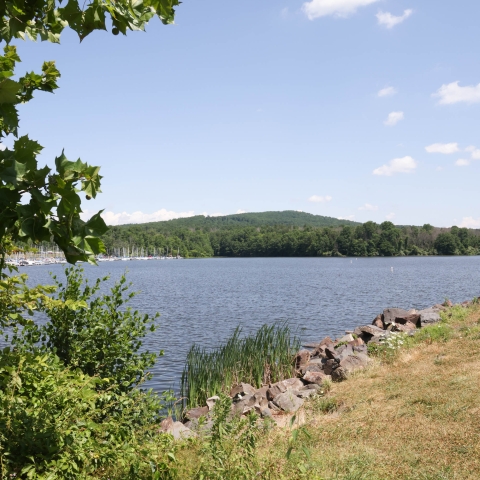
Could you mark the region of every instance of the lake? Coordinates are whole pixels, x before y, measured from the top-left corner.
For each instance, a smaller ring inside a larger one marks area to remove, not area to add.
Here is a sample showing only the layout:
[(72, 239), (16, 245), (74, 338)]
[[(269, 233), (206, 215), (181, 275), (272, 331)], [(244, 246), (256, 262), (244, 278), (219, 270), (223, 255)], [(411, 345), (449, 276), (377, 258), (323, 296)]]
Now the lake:
[[(327, 335), (340, 336), (347, 330), (369, 322), (386, 307), (424, 308), (443, 301), (447, 297), (454, 302), (460, 302), (480, 295), (480, 257), (407, 257), (383, 258), (251, 258), (229, 259), (223, 258), (157, 261), (103, 262), (97, 267), (84, 265), (86, 276), (92, 279), (110, 273), (114, 281), (128, 268), (128, 278), (139, 293), (131, 303), (133, 307), (150, 314), (160, 312), (160, 325), (157, 331), (148, 335), (145, 344), (150, 350), (165, 352), (153, 369), (154, 377), (150, 384), (155, 390), (164, 390), (178, 385), (187, 351), (194, 342), (206, 346), (216, 346), (230, 335), (237, 325), (242, 325), (247, 333), (267, 322), (287, 321), (300, 334), (302, 341), (317, 341)], [(49, 272), (62, 275), (63, 265), (22, 267), (30, 278), (29, 284), (51, 283)]]

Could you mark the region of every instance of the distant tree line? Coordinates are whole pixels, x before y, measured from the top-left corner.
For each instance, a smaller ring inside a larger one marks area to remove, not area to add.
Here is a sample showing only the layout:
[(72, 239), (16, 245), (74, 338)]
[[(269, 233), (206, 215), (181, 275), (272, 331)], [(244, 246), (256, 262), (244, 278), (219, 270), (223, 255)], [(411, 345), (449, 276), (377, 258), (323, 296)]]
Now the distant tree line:
[(370, 221), (363, 224), (334, 227), (290, 226), (282, 225), (246, 226), (228, 225), (222, 228), (188, 227), (177, 227), (169, 228), (168, 222), (144, 225), (130, 225), (113, 227), (102, 237), (110, 254), (123, 249), (142, 249), (150, 254), (172, 252), (187, 258), (220, 256), (225, 257), (268, 257), (285, 256), (289, 257), (346, 256), (358, 257), (375, 256), (450, 255), (480, 255), (480, 231), (456, 227), (442, 229), (426, 224), (421, 227), (411, 226), (397, 226), (387, 221), (380, 224)]

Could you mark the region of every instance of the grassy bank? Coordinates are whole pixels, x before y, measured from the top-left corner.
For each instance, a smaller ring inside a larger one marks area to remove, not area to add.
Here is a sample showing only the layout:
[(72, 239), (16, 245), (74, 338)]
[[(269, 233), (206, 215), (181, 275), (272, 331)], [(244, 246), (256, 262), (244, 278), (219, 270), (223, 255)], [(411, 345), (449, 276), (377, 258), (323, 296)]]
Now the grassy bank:
[[(480, 308), (476, 305), (467, 309), (455, 307), (447, 311), (441, 324), (426, 328), (399, 347), (377, 352), (377, 356), (368, 369), (357, 373), (343, 383), (335, 384), (328, 394), (310, 402), (306, 410), (306, 425), (294, 435), (288, 430), (276, 430), (263, 435), (260, 431), (254, 452), (249, 460), (250, 472), (236, 470), (234, 465), (224, 465), (223, 477), (216, 474), (215, 461), (202, 449), (201, 442), (194, 442), (177, 453), (180, 478), (196, 478), (198, 467), (203, 462), (210, 462), (212, 471), (203, 478), (364, 479), (476, 479), (480, 470), (480, 409), (479, 396), (480, 374)], [(235, 453), (235, 441), (225, 440), (224, 445)], [(290, 447), (291, 455), (286, 457)]]

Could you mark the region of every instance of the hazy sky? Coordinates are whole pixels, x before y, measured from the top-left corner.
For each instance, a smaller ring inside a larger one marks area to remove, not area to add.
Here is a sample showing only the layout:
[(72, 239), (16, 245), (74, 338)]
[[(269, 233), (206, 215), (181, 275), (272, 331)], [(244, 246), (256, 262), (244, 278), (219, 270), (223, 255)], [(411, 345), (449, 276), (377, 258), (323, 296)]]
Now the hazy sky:
[(263, 1), (187, 0), (177, 9), (176, 25), (164, 26), (157, 20), (151, 22), (146, 33), (134, 32), (125, 37), (97, 31), (80, 44), (72, 33), (63, 34), (62, 45), (18, 43), (24, 62), (19, 70), (39, 68), (43, 60), (56, 60), (62, 76), (56, 95), (38, 93), (35, 100), (21, 108), (22, 130), (46, 147), (41, 160), (50, 164), (64, 147), (67, 157), (103, 166), (103, 192), (95, 202), (84, 202), (90, 212), (105, 207), (108, 223), (159, 220), (198, 213), (225, 214), (241, 211), (296, 210), (363, 221), (392, 219), (393, 223), (480, 226), (479, 195), (480, 149), (480, 61), (478, 23), (480, 4), (477, 0), (449, 1), (359, 0)]

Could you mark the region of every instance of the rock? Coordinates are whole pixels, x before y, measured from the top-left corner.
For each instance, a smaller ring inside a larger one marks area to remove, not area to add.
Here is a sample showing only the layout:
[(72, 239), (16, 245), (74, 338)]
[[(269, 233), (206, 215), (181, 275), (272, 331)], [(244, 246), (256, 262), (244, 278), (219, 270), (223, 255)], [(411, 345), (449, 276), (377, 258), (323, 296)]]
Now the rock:
[(392, 331), (402, 332), (406, 332), (404, 333), (411, 331), (416, 330), (416, 324), (409, 322), (404, 323), (406, 324), (399, 324), (401, 323), (396, 324), (392, 327)]
[(252, 395), (255, 393), (256, 389), (252, 386), (250, 384), (244, 383), (239, 383), (232, 388), (230, 392), (230, 396), (231, 398), (235, 398), (239, 396), (243, 397), (243, 396), (248, 394)]
[(331, 378), (330, 376), (322, 372), (308, 372), (303, 376), (303, 380), (306, 382), (315, 384), (320, 385), (326, 380), (330, 380)]
[(366, 343), (370, 342), (374, 338), (380, 338), (385, 335), (385, 331), (373, 325), (367, 325), (365, 326), (357, 327), (354, 332), (360, 338)]
[(269, 386), (265, 385), (255, 391), (255, 395), (257, 395), (258, 394), (263, 396), (266, 397), (266, 393), (269, 388)]
[(259, 407), (264, 408), (268, 406), (268, 400), (266, 396), (266, 392), (264, 393), (258, 392), (253, 395), (255, 404), (254, 402), (255, 407)]
[(270, 386), (270, 387), (267, 391), (267, 400), (273, 400), (278, 394), (286, 392), (288, 388), (289, 389), (294, 390), (298, 390), (304, 386), (301, 380), (297, 378), (291, 378), (276, 383)]
[(360, 337), (358, 337), (354, 339), (353, 342), (351, 342), (348, 344), (353, 346), (352, 347), (358, 346), (362, 346), (366, 344), (365, 343)]
[(319, 385), (312, 383), (313, 384), (308, 384), (303, 387), (300, 391), (305, 390), (312, 390), (317, 391), (321, 390), (321, 387)]
[(263, 409), (257, 409), (257, 407), (255, 407), (256, 412), (263, 418), (272, 418), (272, 412), (268, 407)]
[(197, 419), (208, 414), (209, 410), (209, 406), (205, 406), (201, 407), (197, 407), (189, 410), (185, 413), (185, 417), (189, 420)]
[(308, 364), (306, 367), (302, 368), (300, 372), (303, 374), (301, 375), (303, 375), (308, 372), (322, 372), (323, 370), (323, 365), (321, 364), (316, 363), (314, 364)]
[(345, 335), (338, 340), (337, 339), (337, 343), (346, 343), (350, 342), (354, 340), (354, 337), (350, 334), (346, 334), (348, 335)]
[(373, 325), (377, 327), (383, 329), (381, 330), (385, 329), (385, 326), (382, 319), (382, 314), (380, 314), (373, 320), (372, 325)]
[(331, 359), (335, 359), (336, 355), (337, 357), (337, 352), (334, 348), (333, 345), (329, 347), (327, 347), (325, 348), (325, 352), (326, 358)]
[(446, 299), (442, 305), (445, 307), (452, 307), (453, 305), (453, 304), (450, 300)]
[(328, 345), (333, 345), (334, 342), (333, 341), (329, 336), (326, 336), (319, 344), (319, 346)]
[(438, 310), (433, 307), (431, 308), (422, 310), (418, 312), (420, 317), (420, 326), (424, 326), (432, 324), (437, 323), (441, 320), (440, 313), (439, 315)]
[(296, 396), (295, 392), (292, 390), (287, 390), (287, 391), (276, 396), (273, 403), (282, 410), (286, 412), (291, 413), (296, 411), (304, 404), (304, 400)]
[(316, 390), (310, 389), (302, 389), (302, 390), (295, 392), (297, 397), (304, 399), (308, 398), (311, 396), (316, 394), (317, 392)]
[(405, 310), (400, 308), (388, 308), (383, 311), (382, 319), (385, 326), (387, 326), (392, 323), (395, 323), (397, 317), (398, 318), (402, 318), (409, 315), (408, 311)]
[(177, 421), (173, 423), (173, 419), (170, 417), (161, 422), (160, 427), (161, 431), (162, 431), (173, 436), (175, 440), (180, 440), (195, 436), (195, 434), (192, 430), (187, 427), (182, 423)]
[(219, 396), (213, 396), (209, 398), (206, 401), (209, 412), (210, 411), (212, 410), (215, 404), (220, 398)]
[(323, 370), (326, 375), (331, 375), (332, 371), (336, 368), (338, 367), (338, 365), (337, 361), (333, 359), (330, 359), (325, 362)]
[(345, 379), (347, 375), (351, 373), (356, 370), (361, 369), (367, 366), (369, 360), (367, 355), (363, 354), (356, 354), (354, 355), (350, 355), (342, 360), (339, 365), (332, 373), (332, 380), (336, 381), (340, 381)]
[(297, 354), (295, 358), (295, 364), (296, 370), (300, 370), (303, 367), (307, 365), (309, 361), (311, 356), (310, 351), (306, 350), (300, 350)]
[(236, 397), (239, 399), (234, 402), (233, 407), (234, 414), (241, 415), (253, 409), (256, 403), (256, 399), (254, 394), (247, 394), (242, 397)]
[(404, 325), (408, 323), (411, 323), (415, 325), (416, 328), (417, 324), (419, 328), (420, 326), (420, 314), (416, 313), (414, 314), (410, 314), (403, 317), (398, 317), (395, 319), (395, 323)]
[(271, 412), (276, 413), (281, 412), (281, 409), (277, 406), (271, 401), (269, 401), (268, 404), (268, 408), (269, 408)]
[(347, 374), (346, 370), (342, 367), (339, 367), (333, 371), (332, 374), (332, 380), (336, 382), (339, 382), (347, 379)]

